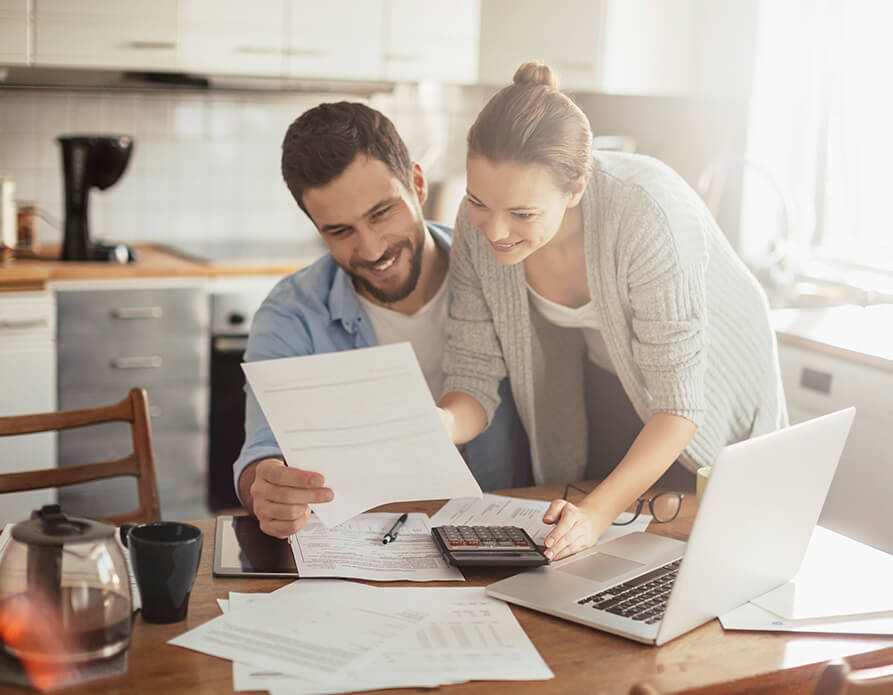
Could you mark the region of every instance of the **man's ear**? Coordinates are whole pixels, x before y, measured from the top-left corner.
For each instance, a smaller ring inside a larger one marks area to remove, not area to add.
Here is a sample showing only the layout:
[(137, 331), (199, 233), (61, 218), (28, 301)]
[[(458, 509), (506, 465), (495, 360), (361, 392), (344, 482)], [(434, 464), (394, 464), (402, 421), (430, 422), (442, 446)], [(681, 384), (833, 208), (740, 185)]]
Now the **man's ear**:
[(570, 193), (570, 198), (567, 207), (574, 207), (579, 204), (587, 187), (589, 179), (589, 175), (583, 175), (578, 178), (573, 187)]
[(428, 192), (428, 188), (427, 181), (420, 165), (418, 162), (414, 162), (412, 166), (412, 178), (413, 188), (419, 201), (420, 206), (423, 206), (427, 198)]

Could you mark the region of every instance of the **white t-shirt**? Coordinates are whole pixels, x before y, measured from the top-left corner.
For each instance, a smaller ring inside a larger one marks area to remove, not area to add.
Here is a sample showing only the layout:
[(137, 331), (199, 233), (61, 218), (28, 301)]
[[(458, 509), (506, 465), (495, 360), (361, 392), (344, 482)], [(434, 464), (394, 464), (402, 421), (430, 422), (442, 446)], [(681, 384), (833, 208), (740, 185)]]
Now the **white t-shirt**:
[(358, 295), (358, 299), (369, 317), (380, 345), (409, 341), (414, 350), (435, 402), (441, 398), (444, 381), (442, 366), (443, 349), (447, 339), (446, 329), (448, 314), (448, 283), (445, 279), (435, 295), (422, 307), (411, 316), (384, 307)]
[(582, 331), (587, 350), (587, 356), (594, 364), (616, 375), (616, 371), (612, 362), (602, 333), (600, 316), (593, 300), (577, 308), (568, 307), (550, 300), (539, 295), (528, 283), (527, 287), (532, 306), (549, 322), (560, 327), (579, 327)]

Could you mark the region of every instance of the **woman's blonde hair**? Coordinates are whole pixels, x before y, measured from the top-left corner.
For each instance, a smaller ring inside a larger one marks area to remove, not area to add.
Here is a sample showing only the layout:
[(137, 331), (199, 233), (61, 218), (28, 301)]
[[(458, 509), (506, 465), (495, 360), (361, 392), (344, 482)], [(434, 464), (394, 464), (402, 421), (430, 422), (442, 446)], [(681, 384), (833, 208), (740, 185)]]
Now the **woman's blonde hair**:
[(591, 168), (592, 133), (587, 117), (573, 101), (559, 90), (557, 78), (547, 65), (532, 61), (523, 63), (515, 72), (512, 84), (503, 88), (487, 103), (469, 130), (467, 142), (469, 158), (481, 156), (495, 163), (516, 162), (523, 164), (543, 164), (552, 169), (559, 187), (570, 191), (581, 176), (589, 175)]

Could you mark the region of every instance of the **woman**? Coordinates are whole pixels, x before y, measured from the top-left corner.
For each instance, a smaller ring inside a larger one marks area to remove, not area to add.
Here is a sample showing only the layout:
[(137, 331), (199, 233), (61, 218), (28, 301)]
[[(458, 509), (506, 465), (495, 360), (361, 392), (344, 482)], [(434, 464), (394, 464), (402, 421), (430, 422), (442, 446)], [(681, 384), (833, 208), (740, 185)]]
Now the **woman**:
[(677, 459), (690, 471), (711, 463), (724, 445), (783, 427), (787, 421), (774, 338), (765, 293), (735, 254), (699, 197), (674, 171), (651, 157), (619, 153), (591, 153), (592, 136), (586, 115), (558, 89), (549, 67), (527, 62), (518, 68), (513, 83), (496, 94), (481, 112), (468, 134), (467, 195), (458, 214), (449, 270), (453, 298), (445, 358), (446, 392), (439, 404), (446, 427), (457, 444), (470, 440), (486, 427), (498, 401), (496, 388), (506, 374), (531, 444), (533, 478), (538, 483), (576, 481), (586, 474), (587, 432), (584, 397), (598, 403), (601, 393), (583, 394), (583, 361), (594, 363), (618, 383), (617, 393), (637, 420), (638, 435), (604, 480), (578, 504), (555, 499), (543, 519), (556, 525), (546, 539), (546, 554), (556, 560), (595, 544), (614, 519), (656, 481)]

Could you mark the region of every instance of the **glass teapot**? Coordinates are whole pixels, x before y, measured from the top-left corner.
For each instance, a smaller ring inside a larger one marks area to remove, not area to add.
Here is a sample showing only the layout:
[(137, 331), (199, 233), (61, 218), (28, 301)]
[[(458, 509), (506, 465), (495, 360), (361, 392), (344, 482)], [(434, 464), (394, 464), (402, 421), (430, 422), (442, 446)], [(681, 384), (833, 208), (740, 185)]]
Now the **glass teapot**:
[(75, 664), (113, 656), (128, 647), (131, 631), (131, 593), (126, 559), (115, 537), (115, 527), (102, 522), (64, 515), (58, 505), (46, 505), (12, 528), (11, 538), (0, 563), (0, 628), (5, 650), (19, 659)]

